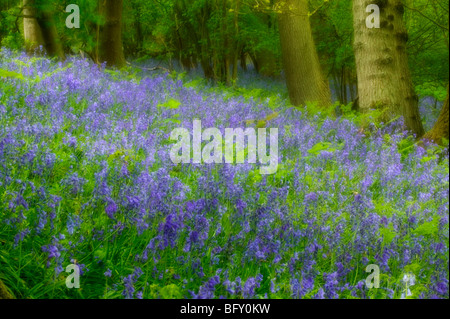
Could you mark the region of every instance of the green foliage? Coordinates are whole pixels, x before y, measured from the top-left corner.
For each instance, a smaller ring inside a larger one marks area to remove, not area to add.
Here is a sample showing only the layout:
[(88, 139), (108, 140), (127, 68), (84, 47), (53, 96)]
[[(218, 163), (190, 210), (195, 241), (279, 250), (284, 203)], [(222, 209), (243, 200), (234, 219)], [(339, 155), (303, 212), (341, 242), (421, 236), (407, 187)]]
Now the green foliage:
[(415, 150), (414, 146), (418, 144), (412, 136), (408, 136), (408, 137), (402, 140), (398, 143), (398, 148), (403, 160), (407, 159), (410, 154)]
[(19, 28), (20, 23), (16, 17), (20, 12), (17, 7), (13, 5), (13, 2), (4, 3), (4, 0), (0, 0), (0, 46), (9, 48), (13, 50), (19, 50), (23, 48), (24, 44), (24, 40)]
[(382, 236), (383, 240), (383, 244), (384, 246), (388, 246), (394, 239), (397, 235), (392, 226), (389, 227), (380, 229), (380, 235)]
[(437, 83), (429, 82), (425, 82), (415, 87), (416, 91), (419, 96), (422, 97), (431, 97), (435, 99), (437, 101), (444, 101), (446, 97), (447, 91), (445, 86), (436, 84)]
[[(449, 77), (448, 25), (449, 21), (448, 11), (443, 8), (448, 8), (449, 0), (416, 0), (407, 4), (405, 16), (409, 37), (408, 46), (409, 62), (413, 77), (416, 85), (435, 86), (446, 85)], [(430, 93), (436, 98), (438, 95), (433, 88), (431, 92), (427, 92), (426, 95)], [(419, 93), (426, 93), (421, 91), (428, 89), (419, 87)]]
[(331, 148), (331, 143), (320, 142), (312, 147), (308, 152), (309, 153), (314, 155), (318, 155), (319, 154), (323, 151), (329, 151), (331, 152), (335, 150)]
[(175, 99), (171, 98), (164, 103), (158, 105), (158, 107), (162, 107), (172, 109), (178, 109), (181, 104), (181, 102)]
[[(260, 72), (278, 74), (281, 69), (281, 52), (278, 32), (277, 9), (273, 2), (240, 0), (225, 1), (187, 0), (170, 0), (152, 1), (132, 0), (123, 2), (123, 41), (126, 57), (148, 60), (154, 58), (165, 60), (172, 69), (176, 60), (185, 71), (197, 67), (202, 67), (207, 78), (230, 85), (236, 81), (225, 67), (225, 57), (233, 64), (236, 55), (238, 59), (252, 60)], [(442, 101), (448, 76), (448, 26), (448, 13), (444, 9), (449, 1), (427, 0), (417, 0), (407, 6), (405, 16), (409, 35), (408, 50), (412, 74), (420, 97), (431, 96), (437, 102)], [(332, 90), (340, 103), (347, 105), (356, 98), (356, 76), (353, 49), (353, 22), (349, 14), (352, 10), (352, 0), (336, 1), (311, 0), (310, 5), (312, 29), (324, 72), (331, 81)], [(98, 41), (98, 28), (106, 22), (98, 10), (96, 1), (81, 0), (76, 3), (82, 13), (82, 27), (76, 30), (65, 28), (67, 13), (63, 10), (68, 3), (61, 0), (44, 1), (38, 0), (37, 6), (53, 12), (58, 33), (67, 53), (85, 53), (94, 58)], [(24, 46), (20, 16), (21, 10), (17, 2), (1, 0), (0, 5), (0, 45), (18, 50)], [(263, 70), (268, 67), (277, 70)]]
[(439, 219), (435, 217), (432, 221), (423, 223), (413, 231), (415, 235), (422, 236), (430, 236), (437, 235), (439, 231)]
[(21, 79), (21, 80), (25, 78), (22, 75), (22, 74), (16, 72), (0, 69), (0, 77), (4, 78), (8, 78)]

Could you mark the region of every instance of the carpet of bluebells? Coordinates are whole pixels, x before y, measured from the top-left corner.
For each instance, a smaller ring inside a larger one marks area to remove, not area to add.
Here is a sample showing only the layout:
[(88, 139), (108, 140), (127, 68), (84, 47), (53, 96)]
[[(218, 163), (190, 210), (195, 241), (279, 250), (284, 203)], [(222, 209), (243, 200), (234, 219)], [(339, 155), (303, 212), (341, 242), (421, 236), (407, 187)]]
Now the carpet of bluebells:
[[(0, 134), (0, 279), (20, 298), (403, 298), (449, 298), (449, 154), (434, 145), (418, 144), (402, 130), (401, 120), (385, 124), (371, 124), (362, 129), (352, 119), (331, 117), (310, 110), (290, 107), (280, 95), (259, 99), (229, 94), (221, 90), (204, 89), (169, 74), (155, 72), (146, 75), (106, 70), (79, 58), (72, 58), (63, 63), (56, 63), (44, 58), (30, 58), (23, 54), (1, 51), (0, 57)], [(169, 157), (171, 131), (180, 126), (192, 131), (193, 119), (202, 119), (202, 127), (236, 128), (262, 124), (279, 129), (280, 164), (275, 175), (260, 175), (258, 164), (173, 164)], [(81, 269), (81, 289), (68, 289), (66, 267), (76, 263)], [(368, 289), (366, 267), (372, 263), (380, 267), (380, 289)], [(405, 274), (414, 274), (415, 280), (406, 287)]]

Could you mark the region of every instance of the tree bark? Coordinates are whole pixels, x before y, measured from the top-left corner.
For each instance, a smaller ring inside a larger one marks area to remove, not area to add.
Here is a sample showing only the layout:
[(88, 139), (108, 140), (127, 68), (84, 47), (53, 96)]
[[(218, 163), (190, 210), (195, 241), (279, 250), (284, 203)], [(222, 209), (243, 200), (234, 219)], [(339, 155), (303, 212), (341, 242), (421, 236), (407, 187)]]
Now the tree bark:
[(99, 60), (100, 63), (106, 62), (107, 66), (120, 68), (126, 65), (123, 49), (122, 36), (122, 22), (123, 0), (100, 0), (100, 11), (105, 19), (105, 24), (100, 27)]
[(307, 0), (279, 0), (278, 4), (281, 10), (279, 17), (279, 28), (282, 51), (283, 62), (290, 99), (292, 104), (297, 106), (306, 104), (306, 102), (318, 102), (320, 106), (331, 106), (331, 96), (329, 86), (323, 77), (317, 53), (312, 34), (308, 13), (308, 5)]
[(28, 54), (31, 55), (38, 53), (37, 49), (38, 50), (40, 46), (45, 47), (45, 45), (41, 30), (38, 23), (36, 18), (37, 16), (34, 0), (23, 0), (23, 11), (24, 19), (23, 17), (24, 31), (25, 46)]
[(434, 126), (423, 138), (430, 140), (440, 145), (443, 145), (443, 138), (449, 140), (449, 89), (447, 86), (447, 96), (441, 111), (438, 119)]
[[(354, 47), (358, 80), (359, 107), (362, 112), (367, 112), (373, 109), (383, 109), (383, 120), (388, 121), (396, 116), (403, 116), (406, 127), (418, 137), (422, 136), (424, 132), (418, 108), (418, 98), (414, 90), (408, 64), (406, 48), (408, 37), (403, 20), (404, 9), (400, 0), (353, 0), (354, 30)], [(366, 7), (371, 4), (377, 4), (380, 9), (380, 28), (367, 28), (365, 19), (370, 15), (366, 11)]]

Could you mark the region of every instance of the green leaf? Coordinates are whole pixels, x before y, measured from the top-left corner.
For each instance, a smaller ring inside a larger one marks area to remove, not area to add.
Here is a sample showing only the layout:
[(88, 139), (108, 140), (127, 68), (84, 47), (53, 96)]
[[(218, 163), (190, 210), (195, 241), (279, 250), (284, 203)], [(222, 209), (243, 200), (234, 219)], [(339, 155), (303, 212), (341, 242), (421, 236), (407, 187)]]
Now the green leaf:
[(423, 163), (424, 163), (437, 159), (437, 158), (436, 154), (435, 156), (427, 157), (422, 158), (421, 161)]
[[(325, 142), (321, 142), (315, 145), (309, 150), (308, 149), (308, 153), (315, 155), (317, 155), (323, 151), (328, 150), (330, 150), (331, 143)], [(331, 151), (334, 151), (336, 149), (331, 149)]]
[(23, 80), (24, 78), (22, 74), (15, 72), (2, 69), (0, 69), (0, 77), (7, 78), (13, 78)]
[(163, 107), (173, 109), (178, 109), (181, 104), (178, 100), (171, 98), (166, 102), (158, 105), (159, 107)]
[[(181, 122), (178, 118), (178, 116), (174, 116), (174, 117), (163, 120), (162, 123), (170, 123), (181, 124)], [(176, 115), (178, 115), (177, 113)]]

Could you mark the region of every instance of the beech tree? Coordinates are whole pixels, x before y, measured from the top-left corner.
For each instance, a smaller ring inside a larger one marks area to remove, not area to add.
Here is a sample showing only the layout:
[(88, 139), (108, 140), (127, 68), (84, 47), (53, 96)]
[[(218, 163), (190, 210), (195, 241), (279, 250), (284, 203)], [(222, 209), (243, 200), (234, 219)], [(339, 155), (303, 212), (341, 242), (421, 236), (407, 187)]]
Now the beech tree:
[(307, 0), (286, 0), (277, 2), (280, 12), (279, 17), (279, 28), (283, 62), (287, 86), (290, 98), (292, 104), (297, 106), (302, 105), (309, 101), (317, 101), (322, 106), (329, 106), (331, 103), (331, 97), (328, 83), (325, 80), (322, 73), (310, 26), (308, 6)]
[[(354, 48), (358, 81), (359, 107), (362, 112), (367, 112), (373, 109), (380, 109), (384, 111), (383, 118), (387, 121), (398, 115), (404, 117), (406, 127), (418, 137), (422, 136), (424, 132), (418, 108), (418, 97), (414, 90), (409, 68), (406, 48), (408, 37), (403, 20), (404, 6), (400, 0), (353, 0), (354, 30)], [(380, 10), (379, 18), (380, 22), (379, 28), (375, 27), (371, 28), (367, 26), (366, 20), (369, 15), (365, 9), (372, 4), (377, 5)]]

